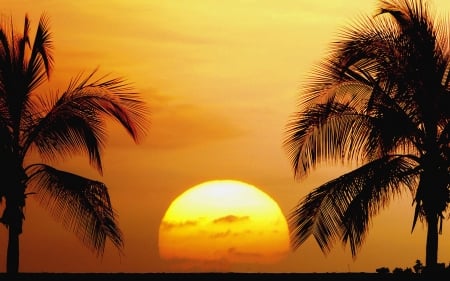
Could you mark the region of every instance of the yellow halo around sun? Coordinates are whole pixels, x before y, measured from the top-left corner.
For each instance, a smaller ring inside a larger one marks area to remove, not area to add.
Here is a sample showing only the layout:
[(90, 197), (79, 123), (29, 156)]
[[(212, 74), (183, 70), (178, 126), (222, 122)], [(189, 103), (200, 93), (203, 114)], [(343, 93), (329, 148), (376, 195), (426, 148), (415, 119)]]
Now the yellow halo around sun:
[(217, 262), (226, 263), (275, 263), (284, 258), (289, 251), (289, 237), (287, 221), (277, 203), (268, 195), (254, 186), (240, 181), (232, 180), (214, 180), (197, 185), (189, 189), (177, 197), (169, 206), (162, 220), (159, 231), (159, 251), (161, 258), (165, 260), (199, 262), (205, 264)]

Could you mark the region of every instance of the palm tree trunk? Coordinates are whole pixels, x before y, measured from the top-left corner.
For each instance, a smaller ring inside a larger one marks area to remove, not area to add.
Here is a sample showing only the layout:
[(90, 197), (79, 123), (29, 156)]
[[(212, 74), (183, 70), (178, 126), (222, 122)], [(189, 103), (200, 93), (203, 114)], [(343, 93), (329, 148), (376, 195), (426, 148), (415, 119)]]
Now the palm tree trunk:
[(15, 274), (19, 272), (19, 237), (22, 232), (22, 229), (24, 217), (23, 209), (25, 205), (25, 186), (23, 183), (25, 178), (25, 174), (22, 168), (18, 168), (11, 172), (10, 184), (13, 188), (10, 189), (10, 193), (6, 196), (6, 205), (3, 216), (3, 219), (8, 228), (8, 241), (6, 263), (6, 270), (8, 274)]
[(437, 265), (438, 255), (438, 217), (436, 214), (432, 214), (427, 216), (427, 223), (428, 225), (427, 229), (426, 252), (426, 267), (431, 270), (435, 269)]
[(18, 273), (19, 269), (19, 236), (22, 232), (23, 220), (24, 219), (23, 212), (24, 200), (14, 200), (15, 198), (8, 201), (7, 200), (4, 216), (6, 220), (6, 224), (8, 228), (8, 241), (7, 252), (6, 267), (7, 273), (12, 274)]
[(11, 274), (15, 274), (18, 273), (19, 267), (19, 238), (20, 232), (17, 227), (13, 226), (9, 226), (8, 238), (7, 257), (7, 273)]

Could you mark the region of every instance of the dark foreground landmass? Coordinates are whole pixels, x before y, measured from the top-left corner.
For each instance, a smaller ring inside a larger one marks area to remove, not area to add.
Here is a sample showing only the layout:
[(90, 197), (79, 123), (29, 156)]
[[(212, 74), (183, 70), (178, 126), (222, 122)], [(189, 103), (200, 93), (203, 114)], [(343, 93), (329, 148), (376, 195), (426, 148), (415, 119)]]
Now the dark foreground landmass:
[(5, 273), (0, 273), (0, 280), (21, 280), (42, 281), (46, 280), (53, 281), (59, 280), (66, 281), (82, 281), (86, 280), (91, 281), (99, 281), (106, 280), (111, 281), (128, 280), (132, 281), (155, 280), (187, 280), (210, 281), (233, 280), (259, 280), (257, 281), (272, 280), (321, 281), (361, 281), (368, 280), (372, 281), (409, 280), (428, 280), (432, 281), (437, 280), (449, 280), (448, 276), (423, 276), (412, 274), (395, 274), (389, 273), (385, 274), (375, 273), (22, 273), (15, 275), (9, 275)]

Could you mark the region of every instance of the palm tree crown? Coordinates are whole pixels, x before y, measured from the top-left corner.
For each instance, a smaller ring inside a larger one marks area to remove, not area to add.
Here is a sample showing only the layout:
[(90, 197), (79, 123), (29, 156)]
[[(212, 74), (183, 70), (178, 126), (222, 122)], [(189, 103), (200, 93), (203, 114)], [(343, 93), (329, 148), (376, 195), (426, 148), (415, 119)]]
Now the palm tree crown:
[(434, 20), (427, 4), (422, 1), (402, 0), (380, 1), (379, 11), (374, 18), (362, 18), (349, 28), (343, 29), (338, 40), (331, 45), (330, 55), (317, 66), (303, 92), (299, 105), (300, 109), (287, 124), (285, 146), (297, 178), (302, 178), (324, 161), (358, 164), (357, 168), (318, 187), (300, 201), (292, 211), (289, 218), (294, 249), (300, 246), (310, 235), (314, 236), (323, 251), (328, 252), (336, 239), (349, 244), (354, 258), (364, 241), (371, 219), (393, 199), (406, 191), (412, 194), (415, 205), (413, 229), (418, 219), (425, 221), (428, 227), (427, 240), (427, 266), (434, 266), (437, 262), (438, 225), (447, 209), (449, 201), (449, 173), (450, 67), (449, 41), (446, 22)]
[[(23, 210), (27, 196), (35, 197), (65, 226), (76, 234), (86, 246), (99, 255), (103, 254), (106, 237), (121, 251), (123, 247), (123, 237), (117, 223), (117, 215), (112, 207), (107, 188), (103, 183), (51, 167), (49, 163), (80, 153), (88, 156), (91, 165), (101, 173), (102, 169), (101, 157), (107, 135), (105, 128), (107, 118), (113, 119), (121, 124), (136, 142), (146, 135), (148, 123), (147, 117), (148, 109), (145, 103), (124, 79), (104, 76), (98, 79), (94, 78), (96, 70), (86, 77), (77, 76), (60, 95), (44, 95), (36, 90), (50, 77), (53, 65), (52, 49), (53, 45), (48, 16), (44, 13), (40, 19), (33, 42), (29, 39), (30, 22), (28, 16), (25, 17), (23, 34), (15, 33), (13, 26), (0, 26), (0, 161), (5, 169), (0, 171), (3, 183), (0, 187), (0, 199), (6, 202), (5, 208), (0, 220), (9, 230), (9, 236), (7, 262), (7, 271), (13, 273), (18, 272), (19, 256), (19, 238), (24, 217)], [(25, 159), (33, 150), (42, 158), (42, 163), (25, 164)]]

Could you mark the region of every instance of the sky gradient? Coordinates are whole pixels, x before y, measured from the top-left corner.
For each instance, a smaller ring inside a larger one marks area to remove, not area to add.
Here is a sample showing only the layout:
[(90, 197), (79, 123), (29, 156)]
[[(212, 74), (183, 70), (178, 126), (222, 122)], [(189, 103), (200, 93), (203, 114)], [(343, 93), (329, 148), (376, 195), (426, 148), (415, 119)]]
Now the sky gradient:
[[(117, 250), (108, 245), (103, 259), (98, 259), (71, 234), (58, 224), (31, 198), (27, 200), (26, 217), (21, 243), (20, 271), (29, 272), (166, 272), (171, 270), (158, 254), (158, 232), (162, 217), (172, 201), (185, 190), (204, 181), (219, 179), (235, 179), (254, 185), (272, 197), (286, 215), (303, 196), (319, 184), (345, 171), (344, 167), (329, 167), (318, 170), (305, 180), (295, 182), (289, 160), (282, 146), (285, 126), (291, 114), (295, 111), (301, 87), (313, 65), (321, 59), (340, 28), (347, 26), (360, 15), (372, 16), (375, 12), (377, 1), (243, 0), (221, 0), (63, 1), (0, 0), (2, 22), (12, 17), (17, 30), (22, 31), (25, 12), (30, 15), (33, 36), (40, 16), (44, 11), (48, 14), (53, 35), (55, 67), (48, 87), (39, 91), (64, 90), (73, 76), (99, 68), (99, 73), (125, 77), (141, 93), (151, 108), (151, 126), (147, 138), (136, 146), (118, 126), (111, 124), (104, 156), (104, 175), (98, 175), (85, 158), (70, 159), (56, 166), (103, 181), (108, 187), (113, 205), (119, 214), (119, 224), (125, 237), (125, 256), (119, 256)], [(237, 266), (234, 270), (265, 272), (333, 272), (358, 271), (374, 272), (377, 267), (412, 267), (416, 259), (425, 260), (425, 227), (421, 224), (411, 233), (413, 215), (412, 198), (405, 195), (374, 219), (365, 243), (356, 259), (352, 259), (349, 248), (336, 244), (331, 253), (324, 255), (312, 238), (277, 264)], [(450, 262), (449, 224), (446, 220), (440, 237), (439, 262)], [(7, 236), (6, 228), (0, 226), (0, 268), (5, 264)], [(443, 0), (431, 2), (439, 13), (450, 11), (450, 5)]]

